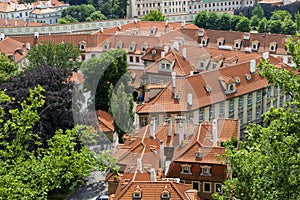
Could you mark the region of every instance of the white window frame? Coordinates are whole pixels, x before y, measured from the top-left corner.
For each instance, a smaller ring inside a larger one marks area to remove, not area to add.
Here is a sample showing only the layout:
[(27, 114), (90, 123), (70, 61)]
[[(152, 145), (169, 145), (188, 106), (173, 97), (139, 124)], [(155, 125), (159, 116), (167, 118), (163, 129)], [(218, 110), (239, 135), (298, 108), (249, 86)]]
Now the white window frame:
[[(211, 193), (211, 182), (203, 182), (203, 193)], [(210, 190), (208, 191), (205, 190), (205, 185), (208, 184), (210, 185)]]
[(194, 186), (193, 184), (196, 183), (198, 184), (198, 189), (196, 189), (199, 193), (200, 192), (201, 186), (200, 182), (198, 181), (192, 181), (192, 188), (195, 189)]
[[(223, 183), (215, 183), (214, 186), (214, 191), (215, 193), (219, 193), (219, 194), (223, 193), (222, 184)], [(217, 185), (220, 185), (221, 187), (221, 191), (217, 191)]]
[[(181, 173), (179, 174), (183, 174), (192, 175), (191, 167), (193, 166), (186, 164), (182, 164), (181, 167)], [(187, 171), (189, 172), (186, 172)]]

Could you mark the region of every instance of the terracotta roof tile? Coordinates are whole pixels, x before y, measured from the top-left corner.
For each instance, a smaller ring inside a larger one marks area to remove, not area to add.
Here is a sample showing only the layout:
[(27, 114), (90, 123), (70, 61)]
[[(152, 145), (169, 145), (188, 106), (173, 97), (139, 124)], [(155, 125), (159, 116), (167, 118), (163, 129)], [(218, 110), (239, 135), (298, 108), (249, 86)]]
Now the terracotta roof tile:
[(9, 20), (1, 19), (0, 20), (0, 27), (22, 27), (26, 26), (30, 27), (37, 26), (46, 26), (47, 24), (40, 23), (36, 22), (32, 22), (20, 20), (15, 20), (7, 19)]
[(100, 110), (99, 110), (96, 112), (100, 128), (103, 132), (114, 132), (113, 117), (108, 113), (104, 111)]
[(15, 56), (15, 58), (14, 62), (18, 63), (21, 60), (26, 57), (26, 56), (28, 52), (26, 48), (25, 49), (25, 44), (13, 39), (9, 37), (8, 37), (1, 41), (0, 42), (0, 52), (3, 52), (5, 55), (10, 56)]

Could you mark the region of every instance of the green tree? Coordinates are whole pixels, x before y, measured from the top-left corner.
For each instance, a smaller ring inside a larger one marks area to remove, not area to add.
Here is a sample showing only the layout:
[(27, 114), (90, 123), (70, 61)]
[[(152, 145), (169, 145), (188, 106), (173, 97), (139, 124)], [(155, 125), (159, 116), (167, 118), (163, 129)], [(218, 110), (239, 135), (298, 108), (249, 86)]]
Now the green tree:
[(79, 21), (75, 18), (69, 15), (65, 15), (67, 16), (61, 18), (58, 22), (58, 24), (64, 24), (75, 23)]
[(92, 13), (91, 14), (90, 16), (86, 18), (86, 21), (97, 21), (104, 20), (108, 19), (100, 12), (102, 11), (96, 11)]
[(218, 24), (219, 17), (217, 13), (215, 12), (209, 12), (207, 15), (208, 18), (206, 24), (207, 29), (219, 29)]
[[(91, 93), (90, 106), (98, 110), (100, 109), (105, 111), (109, 111), (109, 91), (110, 85), (115, 86), (119, 80), (123, 77), (129, 81), (130, 77), (127, 70), (128, 66), (126, 52), (122, 49), (117, 49), (115, 50), (110, 50), (102, 54), (99, 58), (95, 57), (83, 62), (81, 68), (83, 73), (85, 77), (84, 87), (86, 91), (90, 91)], [(127, 90), (129, 88), (126, 86)]]
[(83, 4), (79, 5), (74, 5), (67, 8), (63, 10), (62, 15), (62, 17), (71, 16), (71, 17), (76, 19), (80, 22), (84, 22), (86, 19), (88, 17), (94, 12), (96, 11), (95, 7), (93, 5), (89, 4)]
[(282, 29), (281, 33), (291, 35), (295, 35), (297, 30), (297, 26), (295, 22), (291, 19), (288, 17), (286, 17), (283, 22), (282, 25)]
[(272, 33), (276, 33), (278, 34), (282, 32), (283, 22), (279, 20), (269, 20), (268, 22), (268, 26), (267, 30)]
[(250, 20), (248, 18), (244, 17), (242, 18), (241, 18), (239, 22), (237, 24), (235, 29), (237, 30), (235, 31), (248, 32), (251, 30), (250, 24)]
[[(273, 108), (263, 116), (265, 126), (257, 125), (252, 125), (248, 127), (247, 134), (248, 141), (241, 142), (238, 150), (227, 146), (226, 149), (226, 159), (231, 168), (230, 173), (234, 176), (225, 182), (224, 188), (224, 195), (220, 196), (216, 194), (221, 199), (226, 199), (230, 197), (232, 199), (300, 199), (299, 185), (300, 171), (300, 158), (299, 160), (300, 151), (299, 147), (300, 143), (300, 128), (299, 119), (300, 111), (299, 107), (300, 99), (300, 78), (292, 72), (285, 69), (279, 69), (269, 64), (267, 60), (262, 60), (259, 65), (262, 76), (267, 78), (270, 84), (280, 87), (284, 95), (290, 95), (292, 98), (291, 102), (286, 104), (284, 108), (275, 109)], [(296, 65), (295, 70), (299, 72), (300, 66), (300, 58), (299, 54), (300, 48), (300, 34), (293, 38), (289, 38), (287, 45)]]
[(299, 31), (300, 29), (300, 13), (297, 13), (295, 16), (295, 22), (297, 27), (297, 31)]
[(152, 10), (142, 18), (142, 21), (165, 21), (165, 17), (160, 11), (156, 10)]
[(224, 13), (220, 15), (219, 20), (218, 26), (220, 26), (216, 29), (225, 30), (230, 30), (230, 26), (231, 16), (229, 13)]
[(265, 16), (264, 11), (261, 6), (260, 4), (257, 4), (253, 9), (251, 13), (252, 13), (252, 16), (255, 16), (256, 15), (260, 20), (264, 18)]
[(76, 60), (80, 53), (77, 47), (73, 46), (73, 44), (69, 43), (63, 43), (55, 44), (50, 41), (51, 42), (44, 43), (40, 43), (37, 45), (33, 46), (27, 57), (29, 61), (29, 68), (35, 68), (41, 66), (50, 66), (55, 67), (66, 68), (70, 70), (76, 69), (80, 66), (80, 62), (73, 60), (75, 59)]
[(250, 22), (251, 20), (251, 26), (254, 27), (258, 27), (260, 19), (259, 18), (257, 15), (254, 15), (252, 16)]
[(119, 84), (121, 85), (118, 85), (114, 92), (114, 88), (111, 84), (110, 91), (111, 96), (110, 101), (110, 112), (112, 115), (114, 119), (114, 125), (115, 129), (118, 134), (119, 138), (122, 139), (122, 136), (126, 133), (130, 133), (133, 129), (133, 122), (134, 118), (133, 105), (134, 105), (133, 98), (131, 93), (126, 93), (125, 87), (123, 83)]
[(272, 16), (271, 16), (270, 20), (276, 20), (283, 21), (286, 17), (290, 17), (288, 18), (292, 19), (292, 17), (290, 13), (286, 10), (274, 10), (276, 11), (272, 12)]
[(230, 23), (231, 27), (229, 28), (233, 31), (236, 31), (236, 27), (238, 23), (243, 17), (244, 16), (238, 15), (234, 15), (231, 19)]
[(201, 11), (197, 13), (195, 20), (195, 25), (196, 25), (201, 28), (205, 28), (205, 29), (207, 28), (206, 25), (208, 18), (207, 12), (205, 11)]
[[(80, 150), (76, 149), (77, 143), (74, 141), (79, 137), (77, 129), (68, 130), (64, 131), (60, 130), (56, 132), (55, 136), (47, 140), (47, 148), (39, 148), (32, 151), (28, 150), (32, 140), (38, 145), (39, 143), (39, 136), (34, 133), (33, 128), (35, 124), (39, 122), (39, 114), (38, 109), (44, 104), (44, 97), (40, 94), (44, 91), (40, 86), (30, 91), (29, 97), (25, 100), (21, 102), (21, 108), (15, 109), (9, 111), (12, 116), (11, 120), (4, 120), (5, 111), (0, 106), (0, 130), (1, 134), (0, 147), (0, 167), (0, 199), (49, 199), (54, 190), (56, 192), (69, 191), (75, 188), (78, 183), (82, 183), (82, 177), (88, 175), (92, 169), (108, 169), (102, 158), (100, 163), (95, 156), (89, 152), (87, 148), (83, 146)], [(13, 100), (0, 90), (0, 104), (5, 106), (5, 102), (10, 102)], [(14, 132), (16, 136), (13, 140), (7, 140), (11, 132)], [(116, 170), (114, 163), (117, 163), (111, 159), (109, 166)]]
[(5, 82), (13, 76), (16, 76), (18, 73), (18, 68), (19, 68), (17, 64), (16, 64), (12, 61), (3, 53), (1, 53), (0, 56), (0, 85)]
[(263, 19), (259, 21), (258, 28), (258, 32), (263, 33), (263, 32), (267, 32), (268, 24), (268, 20), (265, 18), (263, 18)]

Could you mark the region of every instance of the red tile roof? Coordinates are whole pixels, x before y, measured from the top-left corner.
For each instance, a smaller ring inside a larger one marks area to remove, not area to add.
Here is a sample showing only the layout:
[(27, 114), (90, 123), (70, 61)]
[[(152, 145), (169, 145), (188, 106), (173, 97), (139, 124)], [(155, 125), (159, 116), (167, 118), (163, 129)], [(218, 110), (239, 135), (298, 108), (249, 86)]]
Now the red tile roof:
[(30, 27), (37, 26), (46, 26), (46, 24), (36, 22), (32, 22), (20, 20), (13, 20), (7, 19), (9, 20), (1, 19), (0, 20), (0, 27), (22, 27), (26, 26)]
[(18, 42), (18, 41), (13, 39), (9, 37), (6, 37), (4, 40), (0, 41), (0, 52), (3, 52), (5, 55), (10, 56), (15, 56), (15, 58), (14, 62), (18, 63), (21, 60), (26, 57), (27, 53), (28, 53), (24, 43)]
[(100, 110), (99, 110), (96, 112), (100, 128), (103, 132), (114, 132), (113, 117), (108, 113), (104, 111)]

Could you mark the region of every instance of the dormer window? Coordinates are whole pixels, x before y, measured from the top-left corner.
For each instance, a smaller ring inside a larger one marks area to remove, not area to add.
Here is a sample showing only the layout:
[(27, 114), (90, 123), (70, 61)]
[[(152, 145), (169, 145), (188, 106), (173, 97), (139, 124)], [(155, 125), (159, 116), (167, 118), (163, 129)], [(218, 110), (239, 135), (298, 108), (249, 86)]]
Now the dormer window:
[(225, 41), (225, 39), (223, 38), (219, 38), (217, 41), (218, 46), (220, 46), (224, 45)]
[(199, 63), (199, 68), (200, 70), (204, 70), (204, 63), (205, 62), (201, 61)]
[(134, 52), (135, 50), (135, 45), (131, 44), (130, 46), (129, 44), (129, 52)]
[(159, 71), (162, 71), (171, 72), (171, 67), (170, 63), (165, 60), (161, 61), (161, 62), (160, 66)]
[(257, 51), (259, 47), (259, 42), (260, 41), (256, 40), (252, 42), (252, 50)]
[(196, 153), (195, 155), (197, 159), (198, 158), (202, 159), (203, 157), (203, 152), (200, 147), (199, 149)]
[(191, 165), (186, 164), (182, 164), (184, 165), (181, 165), (181, 170), (182, 168), (181, 173), (182, 174), (187, 174), (191, 175), (192, 174), (191, 171)]
[(241, 81), (239, 77), (234, 77), (236, 83), (239, 84)]
[(141, 191), (134, 191), (133, 194), (133, 198), (136, 199), (142, 198), (142, 196)]
[(104, 43), (103, 46), (103, 50), (105, 50), (105, 51), (109, 49), (109, 43)]
[(203, 176), (211, 176), (212, 175), (211, 172), (211, 167), (209, 166), (201, 166), (200, 165), (201, 169), (200, 175)]
[(277, 43), (275, 42), (271, 42), (270, 45), (270, 52), (275, 52), (277, 48)]
[(199, 30), (198, 31), (198, 36), (200, 37), (204, 36), (204, 31), (205, 30), (201, 29)]
[(244, 40), (250, 40), (250, 33), (244, 33)]
[(141, 51), (145, 53), (147, 48), (145, 48), (147, 47), (143, 45), (141, 48)]
[(157, 52), (155, 51), (157, 50), (152, 50), (151, 54), (154, 56), (155, 56)]
[(206, 88), (204, 89), (208, 92), (211, 92), (212, 90), (211, 86), (207, 84), (203, 86)]
[(236, 92), (236, 86), (235, 88), (236, 80), (236, 79), (225, 76), (221, 75), (223, 76), (221, 76), (218, 78), (224, 90), (224, 92), (226, 95), (231, 94), (235, 92)]
[(15, 61), (15, 55), (8, 55), (8, 58), (13, 61)]
[(251, 79), (251, 75), (249, 74), (244, 74), (244, 75), (246, 79), (246, 80), (250, 81)]
[(151, 28), (150, 31), (150, 36), (154, 36), (156, 34), (157, 28)]
[(235, 92), (235, 84), (233, 83), (231, 84), (229, 84), (228, 87), (228, 92), (232, 93)]
[(234, 43), (234, 48), (236, 49), (240, 49), (241, 47), (242, 42), (239, 38), (238, 40), (235, 40)]
[(208, 37), (204, 37), (201, 39), (201, 43), (203, 46), (207, 46), (208, 44), (209, 37), (208, 39)]
[(117, 45), (116, 43), (116, 48), (119, 49), (121, 49), (123, 45), (124, 44), (119, 43)]
[(79, 50), (81, 51), (85, 51), (86, 49), (86, 42), (85, 41), (81, 41), (79, 44)]
[(166, 199), (170, 199), (170, 195), (169, 191), (163, 191), (161, 194), (161, 198), (165, 200)]

